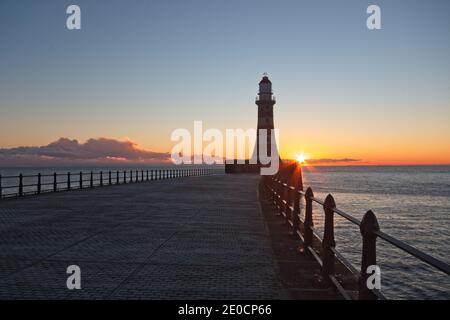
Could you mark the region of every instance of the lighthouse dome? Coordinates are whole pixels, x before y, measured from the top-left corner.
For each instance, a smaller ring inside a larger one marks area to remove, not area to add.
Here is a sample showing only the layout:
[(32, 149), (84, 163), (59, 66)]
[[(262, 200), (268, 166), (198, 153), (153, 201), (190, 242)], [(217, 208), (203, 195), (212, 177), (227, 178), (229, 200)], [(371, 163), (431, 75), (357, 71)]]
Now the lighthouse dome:
[(263, 76), (263, 77), (259, 84), (261, 85), (262, 84), (266, 83), (270, 84), (273, 83), (269, 80), (268, 76)]
[(264, 75), (262, 79), (259, 84), (259, 94), (271, 94), (272, 92), (272, 83), (269, 79), (267, 75)]

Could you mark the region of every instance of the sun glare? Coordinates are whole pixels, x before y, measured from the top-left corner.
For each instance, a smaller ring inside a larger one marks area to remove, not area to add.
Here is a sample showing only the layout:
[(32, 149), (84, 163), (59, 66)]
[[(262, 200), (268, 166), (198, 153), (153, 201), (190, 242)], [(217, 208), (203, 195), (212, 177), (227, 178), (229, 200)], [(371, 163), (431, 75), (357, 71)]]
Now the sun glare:
[(304, 154), (302, 153), (297, 155), (296, 154), (296, 159), (299, 164), (300, 162), (300, 164), (305, 162), (306, 158)]

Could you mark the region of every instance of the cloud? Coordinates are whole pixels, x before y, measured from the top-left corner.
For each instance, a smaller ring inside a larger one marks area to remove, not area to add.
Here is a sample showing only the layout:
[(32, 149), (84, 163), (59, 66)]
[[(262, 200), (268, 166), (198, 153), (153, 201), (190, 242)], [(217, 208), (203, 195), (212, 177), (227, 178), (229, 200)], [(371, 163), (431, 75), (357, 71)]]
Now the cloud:
[(322, 164), (326, 163), (331, 164), (348, 163), (355, 162), (360, 162), (363, 160), (357, 159), (347, 158), (337, 159), (324, 158), (320, 159), (308, 159), (306, 162), (310, 164)]
[(6, 148), (0, 149), (0, 165), (6, 166), (15, 165), (19, 166), (24, 165), (47, 164), (66, 164), (105, 163), (161, 163), (170, 161), (170, 154), (150, 151), (142, 149), (134, 142), (127, 140), (123, 141), (107, 138), (90, 139), (83, 143), (73, 140), (65, 138), (60, 139), (45, 146), (35, 147), (26, 147)]

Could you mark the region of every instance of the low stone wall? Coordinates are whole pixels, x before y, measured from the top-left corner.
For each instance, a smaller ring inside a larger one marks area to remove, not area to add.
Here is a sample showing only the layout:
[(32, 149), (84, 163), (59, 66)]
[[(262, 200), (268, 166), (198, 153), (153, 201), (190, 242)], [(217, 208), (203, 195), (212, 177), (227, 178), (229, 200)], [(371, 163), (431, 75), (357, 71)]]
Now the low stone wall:
[(230, 164), (225, 164), (225, 173), (230, 174), (244, 174), (242, 173), (251, 174), (259, 174), (260, 172), (260, 165), (258, 164), (251, 164), (250, 165), (249, 160), (245, 160), (245, 163), (237, 163), (237, 160), (234, 160), (234, 163)]

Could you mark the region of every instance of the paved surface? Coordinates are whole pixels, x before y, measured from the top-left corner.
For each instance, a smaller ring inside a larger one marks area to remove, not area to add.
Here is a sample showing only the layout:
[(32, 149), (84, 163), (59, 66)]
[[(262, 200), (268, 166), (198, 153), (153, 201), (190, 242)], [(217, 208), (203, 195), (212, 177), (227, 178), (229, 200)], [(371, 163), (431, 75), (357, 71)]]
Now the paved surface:
[[(37, 299), (51, 298), (56, 299), (79, 298), (100, 299), (199, 299), (260, 299), (285, 298), (274, 258), (270, 237), (259, 203), (257, 184), (259, 177), (248, 175), (222, 175), (183, 178), (44, 195), (0, 202), (0, 299), (26, 298)], [(66, 268), (73, 263), (81, 268), (81, 290), (68, 290), (66, 286)]]

